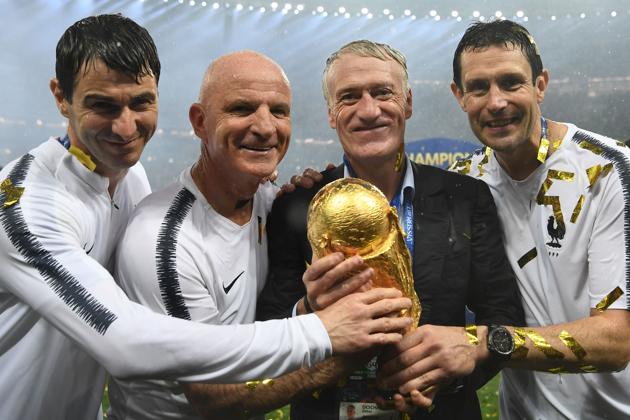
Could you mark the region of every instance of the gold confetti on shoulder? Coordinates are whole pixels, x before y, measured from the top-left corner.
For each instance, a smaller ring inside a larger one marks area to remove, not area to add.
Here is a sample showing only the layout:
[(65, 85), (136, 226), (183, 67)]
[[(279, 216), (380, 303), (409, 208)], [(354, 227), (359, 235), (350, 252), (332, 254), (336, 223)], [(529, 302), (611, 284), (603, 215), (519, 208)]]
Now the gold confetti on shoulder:
[(3, 207), (6, 208), (11, 206), (15, 204), (19, 201), (25, 190), (25, 187), (20, 187), (14, 186), (11, 180), (7, 177), (0, 185), (0, 192), (5, 194), (4, 198)]
[(602, 312), (605, 310), (624, 294), (621, 288), (618, 286), (607, 295), (596, 305), (596, 309), (600, 312)]
[(68, 152), (75, 156), (79, 162), (92, 172), (96, 169), (96, 165), (91, 158), (91, 156), (84, 152), (80, 149), (74, 146), (69, 147)]
[(586, 169), (586, 173), (589, 180), (589, 187), (592, 187), (600, 178), (605, 176), (609, 174), (613, 168), (613, 163), (609, 163), (603, 166), (598, 164)]
[(599, 147), (587, 141), (583, 140), (578, 145), (579, 147), (583, 149), (588, 150), (595, 154), (600, 155), (603, 153), (603, 150)]
[(464, 159), (466, 160), (461, 160), (455, 161), (451, 167), (450, 166), (449, 170), (455, 171), (461, 174), (465, 175), (469, 174), (471, 167), (471, 159)]
[(478, 177), (479, 177), (483, 176), (484, 172), (484, 165), (488, 163), (492, 152), (491, 148), (486, 146), (485, 149), (484, 154), (485, 152), (484, 158), (479, 162), (478, 166), (478, 170), (479, 172)]
[(548, 153), (549, 147), (549, 140), (545, 137), (540, 138), (540, 142), (537, 155), (537, 160), (542, 163), (546, 161)]

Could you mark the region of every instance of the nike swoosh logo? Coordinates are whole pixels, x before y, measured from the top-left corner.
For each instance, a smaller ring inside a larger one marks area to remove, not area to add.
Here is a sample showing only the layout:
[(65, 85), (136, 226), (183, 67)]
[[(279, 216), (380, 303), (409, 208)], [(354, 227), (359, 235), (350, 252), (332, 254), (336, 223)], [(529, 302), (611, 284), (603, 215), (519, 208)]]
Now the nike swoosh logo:
[(238, 275), (237, 275), (227, 287), (223, 285), (223, 289), (226, 294), (228, 294), (231, 289), (234, 285), (237, 280), (239, 279), (242, 274), (244, 274), (244, 271), (243, 271)]
[[(92, 250), (94, 247), (95, 243), (93, 243), (91, 248), (88, 250), (86, 250), (86, 254), (89, 254)], [(87, 243), (86, 243), (83, 248), (84, 248), (84, 251), (87, 246)]]

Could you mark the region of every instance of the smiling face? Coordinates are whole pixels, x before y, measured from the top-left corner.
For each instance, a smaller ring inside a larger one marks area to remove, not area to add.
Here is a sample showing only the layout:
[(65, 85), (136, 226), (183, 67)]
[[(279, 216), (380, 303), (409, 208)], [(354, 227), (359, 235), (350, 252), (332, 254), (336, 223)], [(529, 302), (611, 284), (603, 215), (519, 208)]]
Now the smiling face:
[(453, 81), (451, 88), (461, 107), (467, 114), (472, 131), (483, 144), (506, 156), (517, 156), (537, 150), (540, 138), (540, 105), (543, 101), (548, 81), (548, 74), (546, 70), (532, 82), (532, 68), (520, 49), (501, 46), (494, 46), (474, 51), (465, 51), (461, 56), (461, 81), (463, 92)]
[(153, 134), (157, 125), (158, 97), (156, 79), (152, 76), (141, 77), (138, 81), (134, 78), (110, 69), (101, 60), (95, 60), (78, 73), (75, 87), (72, 96), (72, 102), (65, 99), (57, 80), (52, 79), (50, 86), (60, 111), (68, 120), (68, 134), (72, 145), (89, 154), (96, 165), (95, 171), (104, 176), (115, 176), (132, 166), (138, 161), (145, 146)]
[(231, 54), (216, 61), (209, 71), (202, 87), (201, 103), (193, 104), (190, 110), (190, 119), (196, 134), (204, 141), (202, 159), (206, 160), (223, 176), (241, 179), (255, 186), (262, 179), (270, 176), (286, 153), (289, 143), (291, 130), (290, 107), (291, 103), (290, 90), (287, 80), (280, 68), (266, 57), (250, 52)]
[(363, 164), (369, 163), (380, 164), (384, 162), (395, 160), (397, 153), (404, 141), (405, 122), (411, 116), (412, 110), (411, 91), (403, 92), (403, 69), (394, 60), (383, 60), (373, 57), (364, 57), (349, 53), (340, 56), (332, 65), (328, 74), (327, 85), (331, 100), (329, 111), (329, 122), (331, 127), (336, 130), (345, 153), (353, 164), (359, 162)]

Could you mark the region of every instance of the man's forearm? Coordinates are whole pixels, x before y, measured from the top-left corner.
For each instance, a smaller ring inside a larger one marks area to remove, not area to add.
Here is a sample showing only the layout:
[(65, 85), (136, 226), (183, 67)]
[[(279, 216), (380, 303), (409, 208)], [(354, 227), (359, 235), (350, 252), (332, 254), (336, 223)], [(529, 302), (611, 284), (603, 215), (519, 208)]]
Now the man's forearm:
[(624, 310), (609, 310), (602, 314), (598, 314), (568, 323), (536, 328), (509, 328), (515, 340), (516, 347), (511, 359), (505, 366), (509, 367), (558, 373), (568, 372), (577, 373), (603, 371), (617, 371), (622, 369), (628, 364), (630, 357), (630, 313)]
[(324, 387), (332, 385), (343, 375), (348, 371), (341, 359), (332, 357), (311, 368), (304, 368), (288, 374), (277, 379), (255, 381), (239, 384), (218, 385), (201, 383), (184, 385), (185, 394), (191, 404), (205, 419), (222, 419), (226, 418), (235, 419), (246, 418), (266, 413), (274, 409), (285, 405), (295, 398), (306, 395)]

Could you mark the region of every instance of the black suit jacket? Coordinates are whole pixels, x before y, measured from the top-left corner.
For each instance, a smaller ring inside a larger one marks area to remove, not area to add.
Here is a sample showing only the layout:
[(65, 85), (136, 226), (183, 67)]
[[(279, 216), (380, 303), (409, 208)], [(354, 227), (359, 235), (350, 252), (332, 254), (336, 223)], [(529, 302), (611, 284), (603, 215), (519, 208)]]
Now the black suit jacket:
[[(413, 269), (415, 288), (422, 305), (420, 324), (465, 326), (465, 306), (476, 313), (476, 324), (524, 325), (523, 312), (515, 278), (503, 248), (501, 231), (493, 199), (486, 184), (476, 179), (429, 166), (412, 163), (415, 185), (414, 203), (414, 244)], [(301, 279), (307, 263), (311, 261), (312, 253), (306, 234), (306, 217), (309, 203), (318, 190), (326, 184), (343, 176), (343, 165), (323, 173), (323, 180), (311, 189), (298, 188), (295, 192), (283, 195), (275, 201), (267, 223), (270, 269), (266, 285), (259, 298), (257, 312), (259, 320), (290, 317), (294, 305), (306, 292)], [(464, 380), (464, 388), (456, 393), (438, 395), (433, 413), (418, 412), (413, 418), (471, 419), (480, 418), (479, 405), (475, 391), (497, 372), (493, 368), (482, 368)], [(323, 392), (318, 400), (308, 397), (292, 403), (292, 412), (296, 419), (338, 419), (334, 397)]]

